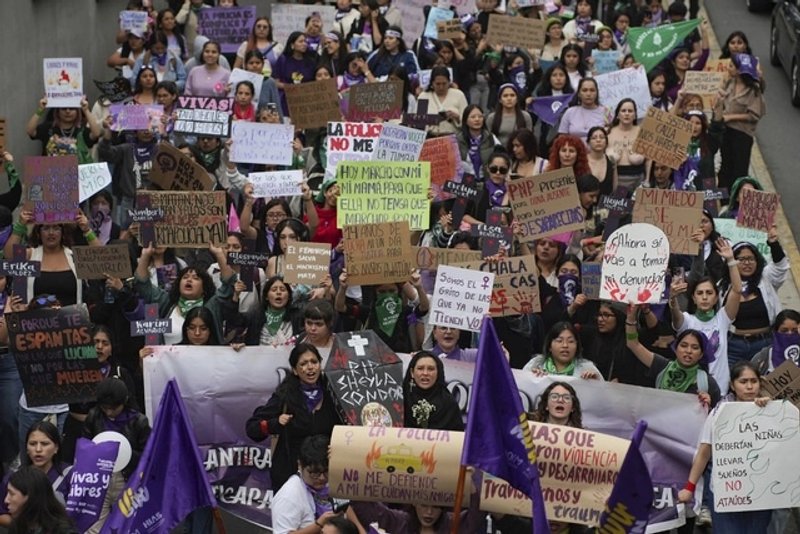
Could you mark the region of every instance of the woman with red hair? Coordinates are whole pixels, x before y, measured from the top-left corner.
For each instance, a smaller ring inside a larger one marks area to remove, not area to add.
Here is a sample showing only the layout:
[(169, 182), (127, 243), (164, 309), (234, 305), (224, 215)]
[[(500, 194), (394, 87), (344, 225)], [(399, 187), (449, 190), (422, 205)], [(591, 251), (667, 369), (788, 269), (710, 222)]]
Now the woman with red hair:
[(548, 166), (547, 170), (550, 171), (567, 167), (573, 167), (573, 172), (576, 177), (592, 173), (589, 166), (587, 150), (583, 141), (579, 138), (571, 135), (561, 134), (554, 141), (550, 149)]

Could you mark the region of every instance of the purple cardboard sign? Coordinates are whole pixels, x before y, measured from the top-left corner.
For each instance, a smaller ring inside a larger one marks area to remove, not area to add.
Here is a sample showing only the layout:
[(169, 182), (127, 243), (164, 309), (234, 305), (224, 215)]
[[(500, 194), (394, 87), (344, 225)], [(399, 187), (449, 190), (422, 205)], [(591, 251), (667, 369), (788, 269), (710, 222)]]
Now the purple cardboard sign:
[(198, 13), (198, 34), (208, 37), (212, 41), (220, 43), (223, 53), (235, 53), (242, 42), (247, 40), (249, 36), (256, 17), (256, 6), (242, 6), (240, 7), (233, 7), (202, 9)]
[(33, 211), (36, 224), (49, 224), (74, 223), (78, 211), (79, 197), (79, 173), (77, 156), (29, 156), (25, 158), (24, 169), (24, 179), (25, 191), (24, 204), (26, 210)]
[(112, 104), (110, 107), (110, 114), (113, 118), (111, 129), (118, 132), (123, 131), (149, 130), (163, 134), (165, 130), (161, 119), (163, 115), (163, 106), (158, 104), (140, 105)]
[(65, 504), (67, 514), (74, 520), (79, 532), (85, 532), (98, 520), (111, 478), (120, 443), (116, 441), (108, 441), (96, 444), (85, 438), (81, 438), (77, 441), (76, 448), (75, 461), (70, 474), (70, 487)]
[(157, 345), (159, 342), (159, 334), (172, 333), (172, 323), (171, 319), (159, 319), (159, 312), (157, 304), (147, 304), (145, 307), (145, 320), (131, 321), (130, 326), (130, 332), (132, 337), (138, 337), (145, 336), (145, 345)]
[(27, 259), (27, 248), (23, 245), (17, 244), (13, 246), (13, 256), (11, 260), (5, 260), (0, 261), (0, 274), (14, 277), (13, 284), (13, 293), (21, 298), (23, 302), (28, 302), (27, 287), (28, 277), (36, 277), (40, 276), (41, 266), (41, 262), (37, 261), (31, 261)]

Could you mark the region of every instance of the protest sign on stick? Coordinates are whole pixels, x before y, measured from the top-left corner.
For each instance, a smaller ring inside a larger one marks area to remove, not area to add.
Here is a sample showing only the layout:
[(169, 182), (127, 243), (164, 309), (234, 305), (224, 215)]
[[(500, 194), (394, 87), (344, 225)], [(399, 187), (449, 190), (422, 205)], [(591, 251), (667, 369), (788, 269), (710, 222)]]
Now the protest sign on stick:
[(746, 188), (741, 190), (742, 195), (736, 220), (737, 226), (767, 232), (772, 228), (780, 201), (779, 195), (773, 192), (759, 191), (754, 189)]
[(368, 224), (348, 225), (343, 228), (343, 241), (345, 262), (349, 285), (368, 285), (407, 281), (414, 267), (410, 241), (410, 233), (407, 221)]
[(172, 332), (172, 320), (168, 318), (164, 319), (160, 318), (157, 304), (152, 303), (145, 305), (145, 318), (142, 320), (135, 320), (130, 322), (130, 333), (131, 337), (145, 337), (145, 344), (151, 346), (159, 344), (159, 336), (163, 334)]
[(637, 304), (659, 303), (664, 287), (670, 247), (667, 237), (658, 227), (643, 223), (633, 223), (619, 228), (609, 236), (604, 249), (601, 280), (600, 299)]
[(634, 205), (632, 219), (634, 223), (647, 223), (658, 227), (666, 234), (669, 240), (670, 251), (675, 254), (698, 255), (699, 245), (691, 239), (692, 232), (699, 227), (702, 216), (703, 200), (703, 192), (680, 191), (645, 188), (640, 188), (637, 192), (636, 201)]
[(646, 116), (641, 126), (633, 147), (634, 151), (644, 155), (650, 159), (668, 166), (673, 169), (678, 169), (687, 158), (687, 148), (692, 136), (692, 127), (690, 122), (675, 115), (652, 106), (647, 109)]

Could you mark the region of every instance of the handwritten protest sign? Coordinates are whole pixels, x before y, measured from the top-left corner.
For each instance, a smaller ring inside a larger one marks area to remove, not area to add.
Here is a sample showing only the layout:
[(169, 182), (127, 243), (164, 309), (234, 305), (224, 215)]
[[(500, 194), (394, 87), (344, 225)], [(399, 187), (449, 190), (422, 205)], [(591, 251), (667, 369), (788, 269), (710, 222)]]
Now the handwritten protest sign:
[(620, 50), (606, 50), (592, 49), (591, 56), (594, 61), (594, 70), (599, 74), (604, 74), (613, 72), (619, 69), (618, 62), (621, 56)]
[(219, 8), (202, 9), (197, 12), (198, 24), (197, 34), (208, 37), (212, 41), (220, 43), (223, 53), (233, 53), (237, 51), (241, 43), (247, 40), (250, 35), (256, 16), (256, 6), (238, 6)]
[[(227, 257), (228, 264), (234, 266), (238, 266), (239, 279), (247, 286), (248, 291), (252, 291), (255, 284), (261, 276), (259, 271), (265, 268), (267, 264), (269, 255), (258, 252), (228, 252)], [(256, 247), (250, 245), (251, 242), (245, 241), (245, 250), (252, 250)]]
[(171, 144), (164, 142), (159, 144), (154, 160), (152, 169), (149, 176), (149, 180), (163, 189), (169, 191), (211, 191), (214, 187), (215, 181), (204, 168)]
[(48, 108), (79, 108), (84, 94), (83, 85), (82, 58), (44, 58), (43, 65), (45, 93)]
[(117, 245), (93, 246), (76, 246), (72, 247), (76, 273), (77, 277), (83, 280), (106, 280), (106, 275), (124, 280), (132, 276), (132, 268), (128, 246), (124, 244)]
[(145, 345), (155, 345), (159, 344), (160, 335), (172, 332), (172, 320), (168, 318), (164, 319), (159, 318), (158, 305), (153, 303), (144, 305), (144, 319), (132, 321), (130, 323), (130, 333), (131, 337), (145, 337)]
[(355, 122), (373, 122), (377, 117), (386, 121), (401, 117), (405, 95), (402, 81), (388, 81), (384, 82), (359, 84), (350, 87), (350, 97), (347, 120)]
[(178, 96), (177, 118), (175, 119), (173, 131), (177, 133), (183, 133), (214, 137), (229, 137), (231, 125), (231, 111), (234, 99), (230, 98)]
[(746, 188), (741, 190), (741, 199), (739, 209), (736, 220), (737, 226), (761, 231), (768, 232), (774, 224), (775, 218), (780, 201), (779, 195), (773, 192), (759, 191), (754, 189)]
[(325, 171), (326, 179), (336, 177), (336, 167), (339, 161), (362, 161), (371, 160), (374, 147), (383, 125), (379, 123), (339, 122), (330, 122), (327, 127), (328, 134), (326, 138), (327, 156), (327, 163)]
[(434, 200), (441, 200), (451, 197), (443, 191), (445, 182), (452, 180), (459, 181), (462, 175), (460, 165), (461, 159), (457, 139), (453, 136), (444, 136), (425, 140), (419, 155), (419, 161), (427, 161), (431, 163), (431, 185), (434, 195)]
[(728, 69), (732, 59), (726, 58), (728, 59), (710, 59), (707, 61), (703, 70), (707, 72), (716, 72), (725, 73), (727, 78)]
[(583, 262), (581, 265), (581, 271), (582, 293), (590, 300), (599, 300), (601, 283), (602, 265), (600, 262)]
[(762, 409), (752, 402), (730, 402), (721, 404), (715, 416), (712, 434), (713, 448), (713, 469), (714, 507), (717, 512), (734, 512), (791, 508), (800, 505), (800, 494), (797, 490), (796, 452), (800, 446), (800, 413), (797, 407), (788, 402), (770, 402)]
[(294, 284), (303, 284), (314, 286), (321, 284), (329, 273), (331, 257), (331, 248), (329, 243), (293, 243), (285, 245), (284, 265), (283, 269), (284, 281)]
[(325, 370), (329, 388), (334, 398), (336, 406), (344, 421), (351, 425), (394, 427), (402, 427), (404, 422), (403, 393), (403, 363), (387, 344), (371, 329), (358, 332), (336, 333)]
[(264, 80), (264, 77), (262, 73), (256, 73), (237, 68), (234, 68), (231, 72), (228, 82), (231, 86), (228, 96), (234, 98), (237, 87), (240, 82), (247, 81), (253, 84), (254, 92), (253, 97), (253, 101), (257, 106)]
[(111, 184), (112, 178), (108, 165), (105, 161), (101, 163), (92, 163), (79, 165), (78, 169), (79, 175), (79, 202), (83, 202), (99, 191)]
[(714, 224), (715, 228), (719, 234), (727, 239), (733, 244), (741, 242), (748, 242), (755, 246), (764, 258), (769, 262), (771, 259), (771, 251), (767, 243), (767, 232), (738, 226), (735, 219), (728, 219), (714, 218)]
[(335, 79), (328, 79), (298, 84), (287, 84), (284, 89), (291, 119), (296, 128), (301, 129), (325, 127), (329, 121), (340, 121), (342, 114)]
[(659, 303), (664, 286), (670, 249), (669, 241), (662, 230), (650, 224), (636, 223), (620, 227), (609, 236), (604, 249), (602, 265), (602, 282), (600, 292), (600, 299), (636, 304)]
[(534, 255), (528, 255), (510, 258), (496, 262), (489, 262), (485, 261), (454, 264), (454, 266), (491, 273), (495, 275), (491, 301), (489, 309), (490, 315), (494, 317), (517, 315), (541, 311), (541, 306), (539, 294), (538, 278), (539, 274)]
[(441, 21), (447, 21), (451, 20), (455, 17), (455, 13), (449, 9), (433, 6), (428, 13), (427, 20), (423, 36), (433, 39), (442, 38), (438, 36), (437, 23)]
[[(362, 501), (380, 501), (390, 503), (408, 503), (447, 507), (452, 507), (455, 501), (459, 461), (463, 444), (463, 432), (424, 429), (388, 428), (384, 426), (335, 426), (332, 434), (329, 473), (330, 496)], [(468, 487), (464, 495), (471, 493)]]
[(685, 78), (682, 87), (682, 92), (703, 95), (716, 95), (721, 88), (726, 78), (726, 74), (721, 72), (698, 71), (690, 70), (685, 73)]
[(163, 114), (163, 106), (158, 104), (138, 105), (112, 104), (109, 109), (110, 114), (113, 119), (111, 129), (118, 132), (123, 131), (149, 130), (155, 132), (164, 133), (164, 126), (161, 119)]
[(424, 131), (419, 130), (403, 126), (387, 123), (383, 127), (377, 141), (371, 158), (376, 161), (406, 161), (411, 162), (418, 161), (426, 135)]
[(120, 29), (127, 32), (134, 32), (140, 36), (144, 36), (148, 28), (148, 13), (145, 11), (135, 11), (125, 10), (120, 12), (119, 20), (120, 22)]
[(489, 16), (488, 31), (486, 37), (491, 44), (499, 44), (507, 46), (514, 46), (526, 49), (540, 49), (544, 46), (546, 25), (545, 21), (536, 19), (521, 17), (513, 17), (492, 12)]
[(195, 248), (213, 243), (218, 245), (224, 243), (227, 237), (227, 221), (224, 191), (194, 192), (175, 191), (167, 192), (137, 192), (136, 206), (148, 206), (148, 211), (163, 214), (161, 218), (153, 222), (155, 245), (169, 247), (184, 247)]
[(27, 260), (27, 246), (16, 243), (13, 247), (13, 257), (0, 260), (0, 275), (13, 277), (12, 288), (13, 294), (19, 296), (23, 302), (28, 302), (28, 290), (27, 283), (29, 277), (38, 277), (41, 273), (41, 261)]
[(291, 125), (283, 124), (257, 123), (245, 121), (236, 121), (233, 125), (231, 135), (233, 141), (230, 150), (230, 161), (237, 163), (249, 163), (273, 165), (291, 165), (292, 159), (292, 143), (294, 136), (294, 129)]
[(29, 407), (33, 407), (56, 404), (86, 402), (93, 400), (95, 385), (103, 379), (91, 334), (92, 323), (85, 305), (63, 307), (59, 309), (43, 308), (6, 315), (9, 333), (9, 346), (14, 356)]
[(676, 191), (644, 188), (640, 188), (637, 193), (632, 216), (633, 223), (647, 223), (658, 227), (668, 236), (670, 252), (675, 254), (698, 255), (698, 244), (691, 240), (691, 235), (694, 230), (699, 227), (702, 215), (703, 197), (703, 192)]
[(652, 100), (650, 93), (645, 68), (640, 66), (616, 70), (595, 76), (598, 87), (600, 103), (614, 110), (620, 101), (625, 98), (632, 98), (636, 104), (638, 118), (644, 117), (648, 108), (651, 107)]
[(572, 168), (568, 167), (534, 176), (511, 181), (507, 186), (512, 210), (521, 230), (523, 239), (527, 241), (583, 229), (585, 217), (580, 201), (575, 177)]
[(430, 318), (430, 324), (456, 328), (476, 332), (480, 330), (482, 320), (489, 310), (495, 274), (444, 265), (440, 265), (437, 271), (435, 286), (431, 301)]
[(635, 152), (642, 154), (655, 161), (668, 166), (673, 169), (678, 169), (687, 158), (687, 147), (692, 135), (692, 127), (690, 122), (673, 114), (659, 109), (654, 106), (647, 108), (645, 119), (641, 126), (633, 148)]
[(436, 26), (437, 39), (442, 40), (457, 38), (464, 33), (464, 29), (460, 19), (458, 18), (452, 18), (447, 20), (437, 21)]
[(78, 160), (75, 155), (68, 156), (27, 156), (24, 165), (25, 205), (28, 210), (33, 211), (36, 224), (43, 224), (74, 223), (77, 212), (79, 201), (79, 183)]
[[(783, 353), (778, 355), (786, 360), (767, 375), (761, 378), (762, 389), (774, 400), (787, 400), (800, 408), (800, 369), (797, 364), (800, 360), (800, 347), (796, 344), (786, 344), (786, 346), (782, 346)], [(774, 343), (771, 350), (776, 351)]]
[(254, 186), (253, 194), (257, 198), (266, 198), (296, 196), (301, 194), (301, 185), (303, 181), (303, 170), (288, 170), (286, 171), (260, 172), (250, 173), (247, 180)]
[(426, 162), (382, 162), (372, 161), (350, 162), (341, 161), (337, 168), (337, 178), (340, 191), (337, 213), (337, 223), (340, 228), (353, 224), (398, 221), (408, 221), (412, 230), (427, 229), (429, 224), (429, 203), (427, 197), (427, 192), (430, 182), (430, 164)]
[(345, 263), (348, 275), (348, 283), (352, 285), (367, 285), (407, 281), (413, 268), (408, 222), (385, 222), (383, 223), (348, 225), (343, 228), (343, 240)]
[[(549, 520), (595, 526), (599, 524), (600, 517), (616, 481), (630, 442), (624, 439), (587, 430), (543, 423), (529, 422), (534, 441), (543, 496)], [(530, 517), (532, 508), (530, 499), (523, 493), (510, 487), (505, 481), (484, 473), (481, 491), (481, 510)]]
[(105, 82), (94, 80), (95, 85), (101, 93), (109, 102), (114, 103), (121, 102), (131, 97), (131, 88), (130, 81), (122, 76), (119, 76), (113, 80)]
[(436, 247), (419, 246), (411, 247), (415, 254), (417, 270), (435, 270), (442, 265), (454, 265), (460, 263), (474, 263), (482, 261), (482, 255), (480, 251), (465, 249), (444, 249)]
[(291, 32), (298, 28), (305, 28), (306, 24), (305, 22), (306, 18), (317, 12), (321, 16), (323, 24), (323, 34), (328, 31), (335, 29), (335, 23), (336, 7), (332, 5), (309, 5), (278, 3), (271, 4), (271, 14), (270, 19), (272, 23), (273, 35), (275, 42), (282, 43), (286, 42)]

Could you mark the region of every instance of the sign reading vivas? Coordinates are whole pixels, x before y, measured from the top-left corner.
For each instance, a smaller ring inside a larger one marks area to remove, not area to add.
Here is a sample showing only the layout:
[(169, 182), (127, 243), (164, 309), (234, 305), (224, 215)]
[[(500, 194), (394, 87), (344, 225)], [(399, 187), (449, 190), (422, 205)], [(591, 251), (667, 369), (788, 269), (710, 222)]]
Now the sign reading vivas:
[(47, 308), (8, 314), (9, 348), (14, 355), (26, 396), (28, 406), (33, 407), (55, 404), (84, 402), (93, 400), (95, 387), (103, 378), (91, 334), (91, 322), (85, 304), (57, 309)]

